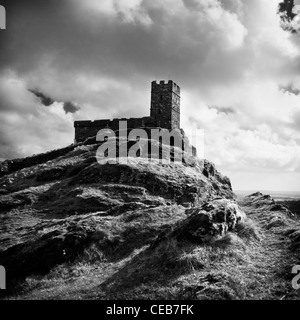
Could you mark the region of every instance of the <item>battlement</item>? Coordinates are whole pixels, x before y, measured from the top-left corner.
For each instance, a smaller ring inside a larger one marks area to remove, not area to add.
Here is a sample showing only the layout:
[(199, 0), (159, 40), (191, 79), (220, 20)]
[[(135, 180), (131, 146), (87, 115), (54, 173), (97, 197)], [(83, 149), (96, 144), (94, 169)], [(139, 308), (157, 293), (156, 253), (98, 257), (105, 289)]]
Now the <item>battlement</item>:
[(74, 126), (75, 128), (80, 127), (100, 127), (98, 126), (104, 127), (109, 123), (113, 121), (109, 119), (104, 119), (102, 120), (84, 120), (76, 121), (74, 122)]
[(162, 80), (158, 82), (156, 81), (152, 81), (151, 87), (152, 91), (170, 90), (178, 95), (180, 95), (180, 89), (179, 85), (177, 85), (174, 81), (170, 80), (167, 82), (163, 80)]
[(74, 126), (75, 128), (86, 127), (107, 128), (105, 127), (110, 128), (113, 130), (117, 130), (119, 126), (119, 122), (122, 121), (126, 121), (127, 125), (128, 128), (149, 127), (155, 127), (156, 125), (155, 119), (151, 117), (144, 117), (142, 118), (115, 118), (112, 120), (108, 119), (98, 120), (84, 120), (76, 121), (74, 122)]

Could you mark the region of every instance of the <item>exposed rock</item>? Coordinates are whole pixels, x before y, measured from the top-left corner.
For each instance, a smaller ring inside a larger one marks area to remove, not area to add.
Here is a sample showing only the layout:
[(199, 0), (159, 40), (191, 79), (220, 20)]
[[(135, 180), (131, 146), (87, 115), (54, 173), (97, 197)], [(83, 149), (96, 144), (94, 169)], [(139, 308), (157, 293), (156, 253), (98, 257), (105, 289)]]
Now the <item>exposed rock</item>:
[(277, 211), (284, 212), (288, 215), (292, 217), (296, 216), (284, 205), (280, 204), (275, 204), (271, 206), (270, 211)]
[(253, 194), (252, 194), (246, 197), (246, 199), (249, 199), (251, 203), (252, 206), (260, 207), (261, 208), (262, 206), (266, 206), (269, 208), (270, 205), (275, 205), (275, 203), (274, 199), (272, 199), (270, 195), (263, 195), (262, 193), (258, 192)]
[(202, 243), (206, 241), (212, 240), (212, 238), (219, 236), (224, 236), (229, 231), (234, 230), (237, 225), (245, 220), (246, 216), (245, 214), (237, 204), (231, 200), (223, 199), (219, 199), (206, 203), (198, 208), (187, 210), (187, 212), (190, 216), (183, 221), (173, 230), (169, 233), (161, 236), (154, 245), (155, 247), (162, 239), (171, 238), (175, 238), (180, 241), (189, 241), (197, 243)]
[(277, 203), (275, 201), (270, 195), (264, 195), (259, 192), (257, 192), (246, 197), (241, 201), (245, 209), (245, 212), (249, 215), (256, 215), (260, 219), (266, 230), (274, 229), (275, 230), (280, 230), (285, 228), (289, 226), (291, 219), (295, 219), (295, 216), (287, 207)]
[(262, 209), (266, 209), (266, 211), (277, 212), (284, 213), (290, 217), (294, 217), (294, 214), (285, 206), (275, 202), (275, 200), (269, 195), (265, 195), (260, 192), (256, 192), (258, 193), (255, 193), (245, 197), (243, 201), (243, 204), (247, 206), (248, 203), (250, 207), (255, 207), (261, 210)]

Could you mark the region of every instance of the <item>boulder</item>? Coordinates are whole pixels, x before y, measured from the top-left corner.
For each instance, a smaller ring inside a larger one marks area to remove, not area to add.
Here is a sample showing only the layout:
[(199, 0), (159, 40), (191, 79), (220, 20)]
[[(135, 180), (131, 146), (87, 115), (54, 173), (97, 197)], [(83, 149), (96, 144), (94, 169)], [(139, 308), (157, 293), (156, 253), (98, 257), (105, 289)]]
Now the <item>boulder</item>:
[(200, 207), (186, 210), (186, 212), (190, 216), (178, 224), (176, 228), (167, 234), (161, 235), (154, 245), (155, 246), (163, 239), (170, 238), (174, 238), (180, 241), (188, 241), (196, 243), (201, 243), (212, 240), (214, 237), (223, 236), (228, 232), (234, 230), (237, 225), (246, 219), (246, 215), (236, 202), (228, 199), (217, 199), (206, 203)]

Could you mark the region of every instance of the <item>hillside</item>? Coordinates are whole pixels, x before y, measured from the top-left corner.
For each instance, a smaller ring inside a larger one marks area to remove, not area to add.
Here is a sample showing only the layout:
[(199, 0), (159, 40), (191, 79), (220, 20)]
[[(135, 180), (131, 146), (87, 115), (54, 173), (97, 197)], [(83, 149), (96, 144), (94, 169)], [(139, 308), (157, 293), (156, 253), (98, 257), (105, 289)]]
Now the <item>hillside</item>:
[(237, 202), (229, 180), (217, 171), (214, 165), (205, 160), (189, 161), (185, 163), (164, 165), (139, 159), (130, 158), (128, 164), (98, 164), (95, 157), (98, 144), (88, 142), (28, 158), (6, 161), (0, 165), (0, 264), (6, 267), (8, 283), (4, 298), (13, 299), (252, 299), (298, 299), (300, 294), (291, 288), (291, 268), (299, 263), (300, 225), (286, 207), (277, 204), (269, 197), (258, 193)]

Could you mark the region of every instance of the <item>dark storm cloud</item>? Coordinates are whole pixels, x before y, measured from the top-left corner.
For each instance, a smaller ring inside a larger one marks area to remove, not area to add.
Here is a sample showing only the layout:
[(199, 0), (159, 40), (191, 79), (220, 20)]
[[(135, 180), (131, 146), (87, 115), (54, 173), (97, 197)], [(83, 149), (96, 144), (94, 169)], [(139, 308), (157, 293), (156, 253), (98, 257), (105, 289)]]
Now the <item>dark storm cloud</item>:
[(56, 101), (49, 97), (48, 97), (42, 93), (37, 90), (31, 89), (28, 90), (33, 93), (38, 99), (39, 97), (40, 102), (45, 106), (49, 106), (53, 104)]
[[(225, 52), (227, 36), (218, 34), (222, 25), (216, 27), (214, 18), (205, 17), (205, 11), (210, 10), (204, 4), (192, 5), (198, 1), (185, 1), (180, 8), (182, 15), (172, 13), (169, 5), (155, 5), (149, 1), (141, 2), (140, 7), (148, 18), (150, 25), (136, 19), (133, 23), (123, 22), (121, 12), (116, 11), (119, 16), (119, 21), (112, 22), (111, 16), (95, 10), (76, 9), (80, 6), (78, 1), (62, 0), (50, 0), (46, 1), (34, 0), (25, 1), (11, 0), (7, 3), (8, 20), (10, 24), (4, 37), (1, 41), (1, 58), (0, 67), (5, 68), (13, 67), (20, 74), (39, 70), (42, 64), (48, 64), (51, 68), (69, 76), (82, 72), (86, 72), (129, 80), (140, 77), (148, 79), (171, 76), (179, 78), (188, 85), (195, 86), (195, 76), (201, 82), (206, 85), (212, 82), (223, 82), (225, 75), (227, 81), (234, 81), (239, 75), (238, 68), (228, 67), (235, 60), (236, 65), (244, 62), (236, 58), (244, 52)], [(237, 42), (242, 41), (244, 29), (234, 15), (228, 16), (223, 17), (229, 21), (232, 34), (231, 39), (238, 38)], [(116, 5), (113, 10), (119, 10)], [(206, 37), (209, 31), (211, 37)], [(172, 6), (176, 8), (176, 3)], [(219, 50), (214, 49), (219, 46)]]
[(75, 103), (68, 101), (67, 102), (59, 101), (53, 99), (47, 96), (41, 92), (35, 89), (29, 89), (29, 91), (33, 93), (39, 100), (44, 106), (48, 107), (52, 105), (53, 103), (58, 102), (63, 102), (63, 108), (66, 114), (67, 113), (75, 113), (80, 110), (80, 107), (75, 104)]
[(67, 113), (75, 113), (80, 110), (80, 107), (71, 102), (64, 102), (63, 107), (64, 111)]

